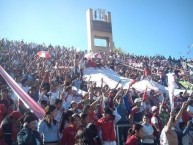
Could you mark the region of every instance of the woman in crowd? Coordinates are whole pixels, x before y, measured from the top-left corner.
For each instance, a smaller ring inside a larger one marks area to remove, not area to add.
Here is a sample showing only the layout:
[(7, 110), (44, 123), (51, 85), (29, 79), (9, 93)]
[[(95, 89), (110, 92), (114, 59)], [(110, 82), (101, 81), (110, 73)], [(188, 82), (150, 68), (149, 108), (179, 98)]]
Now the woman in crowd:
[(73, 114), (71, 120), (71, 125), (64, 129), (63, 134), (61, 141), (61, 145), (74, 145), (75, 143), (75, 137), (77, 133), (77, 132), (80, 128), (81, 121), (80, 120), (80, 116), (77, 114)]
[(79, 129), (77, 133), (75, 138), (76, 140), (76, 141), (75, 145), (102, 145), (101, 143), (100, 136), (99, 138), (98, 133), (95, 125), (91, 123), (89, 123), (86, 128)]
[(56, 120), (53, 118), (55, 117), (57, 112), (57, 108), (56, 107), (52, 105), (48, 105), (45, 109), (45, 116), (43, 120), (39, 122), (38, 129), (39, 133), (43, 136), (43, 141), (45, 145), (58, 145), (59, 143), (59, 133), (58, 124)]
[(76, 141), (75, 140), (75, 145), (89, 145), (90, 143), (88, 132), (87, 132), (86, 128), (82, 128), (84, 129), (79, 129), (75, 137)]
[(154, 130), (151, 124), (149, 123), (150, 121), (148, 117), (149, 116), (144, 115), (143, 118), (143, 123), (142, 124), (144, 132), (144, 135), (141, 141), (142, 141), (142, 145), (154, 145), (154, 140), (155, 138), (153, 134), (154, 132)]
[(68, 110), (67, 112), (63, 112), (61, 119), (60, 126), (59, 130), (60, 134), (63, 134), (64, 129), (71, 125), (71, 120), (73, 113), (72, 111)]
[(141, 141), (140, 140), (144, 137), (143, 126), (139, 124), (135, 124), (131, 127), (133, 128), (129, 130), (130, 132), (128, 133), (132, 135), (130, 136), (129, 136), (125, 144), (126, 145), (140, 145), (141, 143)]

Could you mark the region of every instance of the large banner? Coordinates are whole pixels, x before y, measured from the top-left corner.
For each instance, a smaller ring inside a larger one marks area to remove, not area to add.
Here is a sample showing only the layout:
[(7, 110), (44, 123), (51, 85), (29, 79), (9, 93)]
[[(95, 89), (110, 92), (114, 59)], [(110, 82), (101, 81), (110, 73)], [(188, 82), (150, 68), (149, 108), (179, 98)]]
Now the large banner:
[(98, 86), (101, 86), (101, 79), (103, 79), (103, 81), (104, 85), (108, 85), (111, 89), (115, 88), (115, 87), (119, 81), (121, 81), (118, 87), (121, 87), (123, 84), (123, 88), (126, 89), (128, 89), (130, 82), (131, 84), (131, 79), (126, 78), (121, 76), (114, 71), (108, 68), (94, 68), (90, 67), (85, 69), (83, 74), (86, 79), (86, 81), (90, 80), (91, 81), (96, 82), (97, 87)]
[(23, 103), (24, 103), (26, 107), (30, 109), (39, 119), (42, 119), (43, 118), (45, 113), (43, 109), (39, 106), (37, 102), (34, 101), (23, 89), (16, 83), (14, 79), (10, 77), (8, 73), (0, 66), (0, 73), (1, 75), (7, 83), (11, 89), (12, 89), (19, 99), (21, 99)]

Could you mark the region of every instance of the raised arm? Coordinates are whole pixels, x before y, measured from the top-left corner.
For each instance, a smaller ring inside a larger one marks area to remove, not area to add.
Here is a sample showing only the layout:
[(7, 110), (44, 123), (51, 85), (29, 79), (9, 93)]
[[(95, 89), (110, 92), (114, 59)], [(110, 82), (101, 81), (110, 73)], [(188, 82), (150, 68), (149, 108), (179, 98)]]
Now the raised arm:
[(122, 82), (121, 81), (120, 79), (119, 81), (115, 87), (114, 89), (117, 89), (118, 85)]
[(182, 114), (184, 110), (187, 106), (187, 102), (183, 102), (182, 106), (179, 112), (178, 113), (175, 118), (175, 121), (179, 120), (182, 115)]
[(115, 103), (117, 98), (118, 98), (118, 97), (123, 91), (123, 86), (116, 94), (114, 98), (113, 99), (114, 104)]
[(89, 87), (88, 92), (92, 91), (94, 85), (96, 85), (96, 82), (92, 83)]
[(146, 88), (143, 94), (142, 98), (143, 102), (145, 102), (147, 98), (147, 90), (148, 86), (146, 86)]
[(166, 130), (167, 133), (170, 129), (171, 130), (172, 125), (174, 122), (173, 121), (174, 117), (174, 113), (172, 112), (170, 112), (170, 117), (167, 123)]
[(93, 102), (90, 106), (90, 107), (94, 107), (102, 98), (102, 96), (99, 96), (98, 99)]
[(164, 97), (160, 105), (159, 110), (159, 114), (163, 113), (162, 112), (162, 110), (165, 100), (164, 94), (163, 96)]
[(125, 93), (125, 95), (127, 95), (132, 85), (131, 83)]

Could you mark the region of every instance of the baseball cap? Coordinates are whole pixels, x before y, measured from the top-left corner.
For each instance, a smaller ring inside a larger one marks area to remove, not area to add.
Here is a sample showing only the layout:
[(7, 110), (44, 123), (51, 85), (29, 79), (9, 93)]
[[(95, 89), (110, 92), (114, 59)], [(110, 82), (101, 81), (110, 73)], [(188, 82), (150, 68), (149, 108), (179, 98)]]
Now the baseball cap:
[(75, 103), (77, 104), (77, 102), (73, 101), (71, 101), (71, 105)]
[(136, 98), (134, 101), (134, 103), (142, 102), (142, 99), (140, 98)]
[(152, 112), (153, 112), (159, 108), (156, 106), (154, 106), (151, 108)]

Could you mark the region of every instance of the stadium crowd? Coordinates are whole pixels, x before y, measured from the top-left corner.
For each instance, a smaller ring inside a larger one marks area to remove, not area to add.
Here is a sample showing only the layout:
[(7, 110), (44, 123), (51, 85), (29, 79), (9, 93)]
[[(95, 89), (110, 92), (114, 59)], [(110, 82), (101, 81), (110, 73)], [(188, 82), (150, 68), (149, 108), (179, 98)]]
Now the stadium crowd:
[[(191, 120), (193, 115), (193, 95), (186, 92), (192, 85), (184, 86), (180, 84), (180, 80), (186, 81), (192, 83), (193, 81), (191, 71), (192, 60), (182, 59), (184, 58), (176, 59), (170, 57), (167, 59), (163, 56), (156, 56), (152, 57), (144, 56), (137, 56), (133, 54), (125, 54), (117, 52), (111, 52), (110, 56), (103, 53), (99, 53), (100, 57), (91, 58), (85, 57), (86, 51), (78, 51), (74, 48), (69, 48), (42, 44), (28, 43), (21, 41), (10, 41), (6, 39), (0, 39), (0, 64), (25, 92), (39, 104), (45, 111), (45, 115), (43, 119), (39, 119), (36, 115), (26, 108), (22, 101), (17, 98), (15, 94), (7, 85), (3, 78), (0, 79), (0, 87), (1, 91), (0, 98), (0, 144), (3, 145), (80, 145), (125, 145), (172, 145), (193, 145), (193, 128)], [(114, 89), (110, 89), (108, 85), (104, 85), (102, 78), (101, 81), (101, 87), (95, 85), (97, 84), (84, 77), (84, 70), (88, 67), (92, 67), (102, 69), (110, 68), (122, 76), (133, 79), (134, 82), (146, 79), (158, 82), (162, 85), (167, 86), (168, 84), (166, 74), (171, 72), (175, 73), (178, 87), (186, 90), (175, 97), (175, 111), (171, 112), (167, 94), (147, 89), (141, 92), (132, 87), (131, 83), (126, 91), (123, 87), (118, 87), (119, 81)], [(51, 57), (49, 58), (41, 58), (36, 54), (42, 50), (47, 51)], [(115, 126), (119, 126), (116, 133)], [(80, 88), (81, 92), (77, 91)]]

